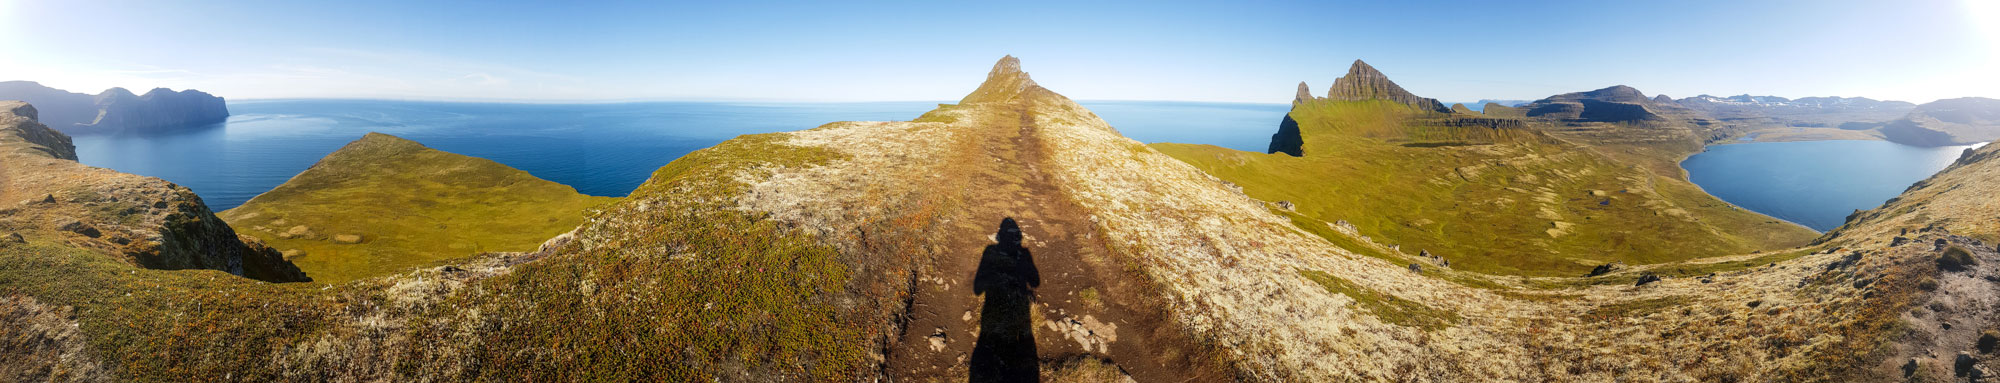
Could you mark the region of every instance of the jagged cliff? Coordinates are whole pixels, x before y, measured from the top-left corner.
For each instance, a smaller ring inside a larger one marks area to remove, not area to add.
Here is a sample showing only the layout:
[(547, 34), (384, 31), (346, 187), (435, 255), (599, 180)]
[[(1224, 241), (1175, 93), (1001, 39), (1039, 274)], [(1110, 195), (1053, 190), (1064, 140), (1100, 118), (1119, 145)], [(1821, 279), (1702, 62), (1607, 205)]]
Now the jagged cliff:
[(1451, 114), (1451, 110), (1435, 99), (1419, 97), (1396, 84), (1380, 71), (1360, 60), (1356, 60), (1350, 67), (1347, 74), (1337, 80), (1329, 89), (1326, 99), (1344, 101), (1355, 101), (1376, 99), (1392, 101), (1424, 110)]
[[(1964, 335), (1995, 326), (1984, 295), (1937, 295), (1923, 289), (1925, 276), (1947, 291), (1995, 286), (1976, 278), (2000, 272), (2000, 255), (1974, 239), (1934, 230), (1901, 242), (1825, 242), (1819, 246), (1614, 268), (1597, 276), (1499, 277), (1457, 269), (1460, 255), (1410, 256), (1389, 237), (1358, 234), (1353, 224), (1300, 217), (1314, 206), (1255, 199), (1237, 185), (1126, 137), (1065, 97), (1039, 86), (1008, 57), (966, 101), (902, 122), (838, 122), (803, 131), (745, 136), (690, 154), (660, 169), (629, 197), (594, 211), (580, 226), (531, 252), (483, 254), (449, 265), (341, 284), (297, 288), (155, 270), (125, 271), (84, 252), (43, 242), (0, 248), (0, 290), (28, 308), (0, 318), (47, 318), (74, 306), (77, 334), (45, 333), (94, 339), (80, 354), (104, 360), (108, 374), (134, 380), (193, 380), (218, 376), (259, 381), (495, 380), (841, 381), (1007, 381), (1088, 377), (1145, 381), (1843, 381), (1895, 379), (1895, 350), (1916, 349), (1896, 323), (1907, 315), (1953, 312), (1936, 345), (1957, 348)], [(1367, 101), (1351, 111), (1310, 109), (1324, 117), (1426, 114), (1386, 101)], [(1933, 264), (1954, 244), (1980, 265), (1945, 275)], [(1914, 370), (1951, 373), (1933, 358)], [(1559, 177), (1576, 169), (1552, 168), (1536, 178)], [(1925, 305), (1937, 296), (1951, 297), (1945, 307)], [(1614, 229), (1650, 234), (1646, 226)]]
[(0, 100), (21, 100), (38, 106), (43, 112), (42, 122), (50, 127), (73, 133), (86, 133), (132, 131), (191, 126), (224, 121), (229, 114), (225, 99), (194, 90), (173, 91), (165, 88), (156, 88), (143, 95), (136, 95), (124, 88), (112, 88), (94, 96), (49, 88), (33, 82), (21, 81), (0, 82)]

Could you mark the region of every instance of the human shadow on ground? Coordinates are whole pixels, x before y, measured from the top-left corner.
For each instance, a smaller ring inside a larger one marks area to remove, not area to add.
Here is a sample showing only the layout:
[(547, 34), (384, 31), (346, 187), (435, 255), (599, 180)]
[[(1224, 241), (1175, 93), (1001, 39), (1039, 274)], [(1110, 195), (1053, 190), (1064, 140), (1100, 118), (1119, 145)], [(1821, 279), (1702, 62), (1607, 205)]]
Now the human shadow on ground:
[(1022, 246), (1023, 234), (1015, 220), (1010, 217), (1003, 220), (995, 237), (998, 243), (985, 247), (973, 284), (974, 293), (984, 295), (979, 334), (970, 358), (969, 382), (1039, 382), (1039, 367), (1031, 312), (1036, 288), (1040, 283), (1039, 274), (1029, 251)]

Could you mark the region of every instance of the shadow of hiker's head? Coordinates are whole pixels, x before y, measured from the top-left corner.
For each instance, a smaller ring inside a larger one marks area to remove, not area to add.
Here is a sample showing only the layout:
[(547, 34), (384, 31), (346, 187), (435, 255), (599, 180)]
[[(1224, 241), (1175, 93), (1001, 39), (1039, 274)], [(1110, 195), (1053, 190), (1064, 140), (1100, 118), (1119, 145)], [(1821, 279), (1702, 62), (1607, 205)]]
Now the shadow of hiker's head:
[(1019, 246), (1024, 238), (1021, 230), (1015, 220), (1010, 217), (1002, 220), (999, 231), (996, 234), (996, 239), (1000, 244), (1010, 246)]

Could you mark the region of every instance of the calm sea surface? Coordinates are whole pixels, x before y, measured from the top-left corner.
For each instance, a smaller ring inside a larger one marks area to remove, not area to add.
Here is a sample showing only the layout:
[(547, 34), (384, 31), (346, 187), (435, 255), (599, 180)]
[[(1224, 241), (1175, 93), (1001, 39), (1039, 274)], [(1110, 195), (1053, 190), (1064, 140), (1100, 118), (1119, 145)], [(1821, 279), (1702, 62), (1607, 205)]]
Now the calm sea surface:
[[(836, 121), (908, 121), (936, 107), (936, 102), (829, 103), (731, 103), (675, 102), (559, 105), (346, 100), (231, 101), (232, 116), (224, 123), (136, 135), (86, 135), (74, 137), (82, 163), (165, 179), (193, 189), (215, 210), (229, 209), (280, 184), (334, 150), (368, 132), (382, 132), (410, 139), (440, 150), (490, 159), (593, 195), (624, 196), (649, 177), (654, 170), (683, 155), (739, 135), (808, 129)], [(1200, 143), (1261, 152), (1289, 105), (1118, 101), (1114, 102), (1081, 102), (1128, 136), (1141, 141)]]
[(1748, 209), (1823, 231), (1838, 227), (1853, 210), (1875, 208), (1888, 199), (1898, 195), (1913, 183), (1928, 177), (1952, 163), (1968, 146), (1925, 148), (1880, 141), (1811, 141), (1731, 144), (1712, 146), (1705, 152), (1694, 155), (1680, 164), (1690, 173), (1690, 179), (1708, 192), (1726, 201)]

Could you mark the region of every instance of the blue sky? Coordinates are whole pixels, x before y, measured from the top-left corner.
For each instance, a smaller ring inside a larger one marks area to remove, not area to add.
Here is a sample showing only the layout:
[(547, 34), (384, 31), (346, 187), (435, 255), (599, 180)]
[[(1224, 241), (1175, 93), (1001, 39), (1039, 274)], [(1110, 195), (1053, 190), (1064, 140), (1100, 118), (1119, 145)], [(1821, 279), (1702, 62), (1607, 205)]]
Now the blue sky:
[(1863, 96), (1919, 102), (1966, 96), (2000, 97), (2000, 3), (1995, 0), (1829, 1), (1279, 2), (794, 2), (582, 3), (474, 1), (80, 1), (0, 0), (0, 80), (23, 79), (90, 94), (110, 86), (196, 88), (236, 99), (314, 97), (524, 101), (694, 100), (839, 101), (954, 100), (975, 87), (995, 59), (1012, 53), (1042, 85), (1078, 99), (1287, 102), (1299, 80), (1321, 92), (1357, 58), (1366, 60), (1415, 93), (1448, 101), (1533, 98), (1618, 84), (1671, 95)]

